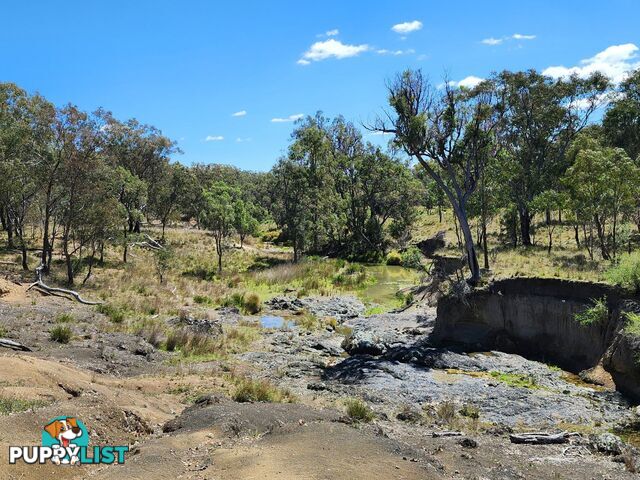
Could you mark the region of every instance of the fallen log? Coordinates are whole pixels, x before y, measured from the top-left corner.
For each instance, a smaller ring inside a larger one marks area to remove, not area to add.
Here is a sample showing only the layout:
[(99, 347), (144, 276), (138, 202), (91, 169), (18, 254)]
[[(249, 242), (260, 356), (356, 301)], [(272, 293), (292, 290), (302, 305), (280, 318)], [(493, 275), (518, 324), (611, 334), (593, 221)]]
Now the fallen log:
[(510, 442), (518, 444), (558, 444), (567, 443), (571, 436), (580, 435), (575, 432), (568, 432), (564, 431), (559, 433), (536, 432), (517, 434), (510, 434)]
[(47, 294), (69, 299), (69, 295), (80, 303), (87, 305), (99, 305), (104, 302), (94, 302), (83, 299), (78, 292), (71, 290), (47, 286), (42, 280), (42, 272), (45, 266), (41, 264), (41, 265), (37, 267), (35, 271), (37, 280), (28, 287), (27, 291), (33, 288), (38, 289)]
[(31, 284), (27, 289), (28, 292), (31, 288), (35, 288), (40, 290), (47, 294), (64, 298), (72, 297), (80, 303), (87, 305), (99, 305), (104, 302), (99, 302), (89, 301), (82, 298), (78, 292), (71, 290), (53, 287), (48, 286), (39, 280)]
[(461, 436), (464, 435), (463, 432), (459, 431), (435, 431), (433, 432), (432, 433), (432, 437), (436, 438), (443, 437)]
[(0, 338), (0, 347), (10, 348), (14, 350), (25, 351), (30, 351), (32, 350), (28, 347), (15, 341), (4, 338)]

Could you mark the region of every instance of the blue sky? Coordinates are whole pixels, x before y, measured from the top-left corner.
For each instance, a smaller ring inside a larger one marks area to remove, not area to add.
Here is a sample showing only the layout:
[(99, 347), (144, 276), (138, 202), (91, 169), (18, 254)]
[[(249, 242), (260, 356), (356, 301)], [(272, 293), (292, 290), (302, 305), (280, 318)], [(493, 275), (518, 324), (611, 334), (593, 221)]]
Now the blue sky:
[(356, 122), (365, 122), (385, 107), (385, 81), (406, 67), (421, 68), (438, 84), (445, 73), (453, 81), (485, 77), (495, 70), (559, 67), (547, 72), (562, 76), (575, 67), (580, 74), (599, 68), (617, 80), (638, 64), (640, 2), (632, 0), (608, 1), (406, 1), (277, 1), (273, 2), (123, 1), (96, 2), (88, 0), (58, 2), (39, 1), (5, 2), (2, 7), (3, 26), (0, 30), (0, 81), (12, 81), (32, 92), (38, 91), (60, 106), (70, 101), (89, 111), (101, 105), (122, 119), (133, 117), (154, 125), (177, 141), (185, 153), (175, 158), (184, 163), (225, 163), (248, 169), (267, 170), (286, 149), (295, 116), (321, 110), (330, 116), (340, 114)]

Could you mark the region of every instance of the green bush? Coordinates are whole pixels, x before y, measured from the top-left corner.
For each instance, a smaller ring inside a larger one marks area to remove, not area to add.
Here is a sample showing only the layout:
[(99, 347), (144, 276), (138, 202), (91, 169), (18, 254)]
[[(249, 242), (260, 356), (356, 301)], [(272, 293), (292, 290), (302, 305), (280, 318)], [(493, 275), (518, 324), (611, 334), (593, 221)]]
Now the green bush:
[(574, 319), (581, 324), (586, 326), (599, 323), (602, 323), (606, 321), (608, 317), (607, 297), (603, 297), (599, 299), (591, 299), (594, 305), (574, 315)]
[(118, 323), (118, 324), (123, 322), (125, 318), (125, 310), (110, 304), (101, 304), (96, 307), (98, 312), (103, 314), (107, 316), (113, 323)]
[(389, 265), (402, 265), (403, 259), (402, 260), (402, 255), (398, 252), (394, 250), (392, 250), (387, 254), (386, 259), (386, 264)]
[(253, 315), (259, 312), (262, 309), (260, 297), (254, 293), (250, 293), (245, 295), (243, 300), (245, 313)]
[(193, 299), (196, 304), (210, 305), (214, 303), (210, 296), (204, 295), (194, 295)]
[(415, 247), (411, 247), (401, 253), (401, 262), (404, 267), (418, 269), (422, 269), (422, 258), (423, 256), (420, 250)]
[(66, 326), (62, 325), (58, 325), (50, 330), (50, 339), (59, 343), (68, 344), (72, 336), (72, 332), (70, 328)]
[(607, 280), (615, 284), (638, 293), (640, 292), (640, 252), (635, 252), (621, 256), (618, 264), (609, 269), (606, 273)]
[(360, 422), (368, 422), (372, 421), (375, 417), (374, 413), (362, 400), (358, 399), (349, 399), (345, 401), (347, 414), (353, 421)]

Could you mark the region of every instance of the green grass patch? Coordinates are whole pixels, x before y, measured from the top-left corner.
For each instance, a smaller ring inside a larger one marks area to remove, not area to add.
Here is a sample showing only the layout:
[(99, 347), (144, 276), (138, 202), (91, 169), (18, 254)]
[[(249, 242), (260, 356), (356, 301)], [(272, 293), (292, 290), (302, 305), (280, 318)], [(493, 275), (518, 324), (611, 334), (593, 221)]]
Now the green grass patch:
[(118, 324), (122, 323), (125, 319), (126, 314), (124, 309), (111, 304), (101, 304), (96, 307), (96, 309), (98, 312), (105, 315), (114, 323)]
[(625, 333), (635, 336), (640, 336), (640, 314), (633, 312), (625, 312), (626, 321), (624, 329)]
[(47, 402), (40, 400), (26, 400), (14, 398), (8, 398), (0, 397), (0, 415), (8, 415), (8, 414), (26, 411), (32, 409), (41, 407), (47, 404)]
[(265, 380), (256, 380), (247, 377), (243, 378), (238, 378), (234, 380), (236, 384), (232, 397), (237, 402), (243, 403), (248, 402), (288, 403), (294, 403), (296, 400), (295, 396), (288, 390), (279, 388)]
[(533, 376), (529, 375), (509, 373), (505, 373), (497, 371), (490, 371), (489, 375), (493, 378), (512, 387), (516, 387), (532, 389), (536, 389), (540, 388), (536, 380)]
[(60, 324), (61, 323), (71, 323), (75, 322), (75, 318), (70, 314), (66, 313), (63, 313), (56, 316), (55, 322)]
[(627, 289), (636, 292), (640, 292), (640, 252), (635, 252), (621, 256), (619, 263), (608, 270), (605, 275), (608, 281)]

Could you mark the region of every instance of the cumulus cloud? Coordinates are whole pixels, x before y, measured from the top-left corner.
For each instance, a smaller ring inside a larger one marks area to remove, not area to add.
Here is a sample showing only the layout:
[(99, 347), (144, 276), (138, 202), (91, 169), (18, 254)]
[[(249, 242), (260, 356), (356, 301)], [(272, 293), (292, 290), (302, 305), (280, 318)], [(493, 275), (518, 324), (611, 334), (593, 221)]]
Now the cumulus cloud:
[(640, 62), (638, 58), (638, 52), (639, 48), (633, 43), (618, 45), (613, 45), (598, 53), (593, 57), (581, 60), (580, 65), (571, 67), (559, 66), (550, 66), (541, 73), (556, 78), (564, 78), (574, 75), (581, 77), (587, 77), (595, 72), (600, 72), (608, 77), (615, 83), (619, 83), (625, 79), (630, 72), (640, 67)]
[(301, 65), (307, 65), (313, 61), (321, 61), (331, 58), (342, 59), (356, 56), (363, 52), (370, 50), (370, 46), (366, 44), (356, 45), (343, 44), (340, 40), (330, 39), (329, 40), (321, 41), (314, 43), (303, 55), (301, 59), (299, 59), (297, 63)]
[(274, 123), (293, 122), (300, 119), (304, 117), (304, 114), (300, 113), (298, 114), (294, 114), (290, 115), (287, 117), (276, 117), (271, 119), (271, 122)]
[(459, 81), (450, 81), (449, 84), (454, 87), (473, 88), (482, 82), (484, 79), (476, 76), (470, 75)]
[(391, 29), (397, 33), (403, 34), (407, 34), (421, 29), (423, 25), (421, 21), (416, 20), (408, 22), (405, 22), (393, 25)]
[(245, 110), (240, 110), (242, 111), (238, 111), (232, 114), (232, 117), (242, 117), (247, 115), (247, 111)]
[(212, 136), (214, 135), (208, 135), (205, 139), (206, 142), (216, 141), (220, 141), (224, 140), (224, 137), (220, 135)]

